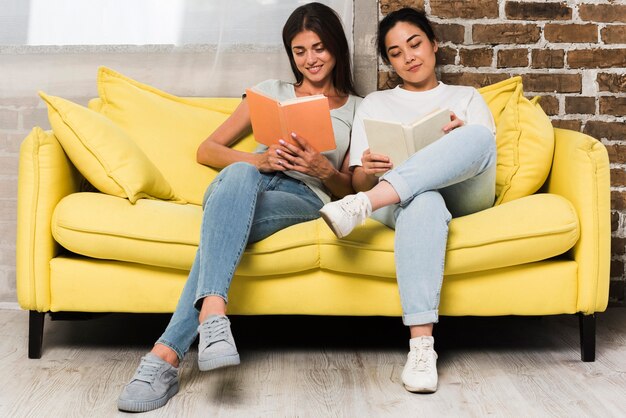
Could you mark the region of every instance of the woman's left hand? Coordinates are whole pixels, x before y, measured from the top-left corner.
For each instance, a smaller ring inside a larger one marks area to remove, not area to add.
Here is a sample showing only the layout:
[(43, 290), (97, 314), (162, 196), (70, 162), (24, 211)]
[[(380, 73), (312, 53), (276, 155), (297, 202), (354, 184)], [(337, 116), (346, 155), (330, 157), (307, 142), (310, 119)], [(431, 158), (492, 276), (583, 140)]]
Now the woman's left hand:
[(279, 142), (281, 147), (275, 151), (279, 155), (286, 161), (282, 164), (286, 169), (300, 172), (323, 180), (331, 177), (336, 171), (328, 159), (317, 151), (303, 138), (292, 132), (291, 137), (297, 145), (291, 144), (281, 139)]
[(464, 125), (466, 123), (457, 117), (457, 116), (454, 112), (450, 112), (451, 120), (452, 121), (443, 127), (443, 132), (448, 133), (454, 129), (455, 129)]

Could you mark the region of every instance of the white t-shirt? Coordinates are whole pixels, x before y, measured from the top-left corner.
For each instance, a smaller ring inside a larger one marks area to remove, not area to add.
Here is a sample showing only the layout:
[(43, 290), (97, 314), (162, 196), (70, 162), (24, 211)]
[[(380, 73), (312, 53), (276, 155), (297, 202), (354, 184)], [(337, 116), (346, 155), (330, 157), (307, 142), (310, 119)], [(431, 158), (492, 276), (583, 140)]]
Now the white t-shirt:
[(353, 122), (350, 149), (350, 166), (362, 166), (361, 158), (364, 151), (369, 148), (363, 122), (363, 118), (397, 122), (408, 124), (437, 108), (447, 108), (453, 112), (466, 124), (478, 124), (486, 126), (495, 134), (495, 127), (492, 115), (488, 107), (479, 92), (474, 87), (447, 85), (439, 81), (438, 86), (430, 90), (419, 92), (409, 91), (398, 86), (393, 89), (373, 92), (365, 97), (358, 108)]

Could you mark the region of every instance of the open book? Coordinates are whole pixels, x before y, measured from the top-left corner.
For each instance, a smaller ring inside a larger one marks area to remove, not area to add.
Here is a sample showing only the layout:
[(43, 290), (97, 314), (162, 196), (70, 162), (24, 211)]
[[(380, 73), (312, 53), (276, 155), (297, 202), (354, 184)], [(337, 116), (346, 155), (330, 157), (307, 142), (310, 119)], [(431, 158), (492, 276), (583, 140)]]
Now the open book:
[(328, 151), (336, 148), (328, 101), (324, 95), (317, 95), (301, 97), (282, 101), (278, 101), (253, 88), (246, 90), (246, 97), (248, 101), (253, 132), (257, 142), (267, 145), (277, 144), (279, 139), (292, 143), (296, 143), (291, 137), (292, 131), (306, 140), (319, 152)]
[(435, 141), (444, 135), (442, 128), (451, 121), (449, 109), (441, 109), (437, 108), (408, 125), (395, 122), (367, 119), (363, 120), (370, 151), (374, 154), (388, 155), (395, 168), (416, 152)]

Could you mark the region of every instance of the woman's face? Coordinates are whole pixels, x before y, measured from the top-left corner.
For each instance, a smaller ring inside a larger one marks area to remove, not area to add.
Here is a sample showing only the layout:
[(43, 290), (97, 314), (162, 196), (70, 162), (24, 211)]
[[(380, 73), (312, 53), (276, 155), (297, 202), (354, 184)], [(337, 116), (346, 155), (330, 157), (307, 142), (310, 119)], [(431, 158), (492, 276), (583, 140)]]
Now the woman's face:
[(434, 69), (436, 63), (435, 54), (438, 48), (437, 43), (430, 41), (425, 33), (418, 27), (413, 24), (406, 22), (399, 22), (389, 30), (385, 37), (385, 46), (388, 56), (390, 62), (396, 72), (403, 80), (403, 87), (408, 90), (419, 91), (429, 90), (437, 86), (437, 81)]
[(336, 62), (335, 57), (326, 49), (318, 35), (314, 31), (305, 30), (296, 34), (291, 43), (291, 48), (294, 60), (298, 69), (303, 74), (304, 79), (315, 84), (319, 84), (332, 80), (332, 72)]

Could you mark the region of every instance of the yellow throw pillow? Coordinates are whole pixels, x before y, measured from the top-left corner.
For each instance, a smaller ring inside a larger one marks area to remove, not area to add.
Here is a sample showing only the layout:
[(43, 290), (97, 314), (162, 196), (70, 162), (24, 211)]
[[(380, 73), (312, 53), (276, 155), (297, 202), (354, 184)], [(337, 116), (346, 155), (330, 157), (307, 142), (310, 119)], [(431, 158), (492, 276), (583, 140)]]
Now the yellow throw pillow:
[[(102, 103), (92, 103), (104, 115), (124, 130), (157, 166), (179, 196), (192, 203), (201, 204), (205, 190), (217, 173), (217, 171), (196, 162), (196, 154), (199, 144), (229, 117), (241, 100), (220, 98), (197, 100), (177, 97), (131, 79), (107, 68), (101, 67), (98, 72), (98, 91)], [(233, 148), (250, 152), (257, 146), (251, 134), (250, 135), (237, 142)]]
[(55, 135), (70, 159), (76, 167), (91, 184), (104, 193), (129, 199), (132, 204), (143, 197), (179, 201), (168, 183), (154, 165), (124, 131), (108, 119), (100, 114), (70, 101), (40, 92), (39, 94), (48, 106), (49, 119)]
[(554, 147), (554, 133), (550, 120), (540, 107), (523, 96), (522, 78), (518, 76), (503, 81), (480, 89), (479, 90), (493, 114), (496, 126), (497, 163), (496, 176), (496, 205), (535, 193), (544, 183), (551, 169)]

